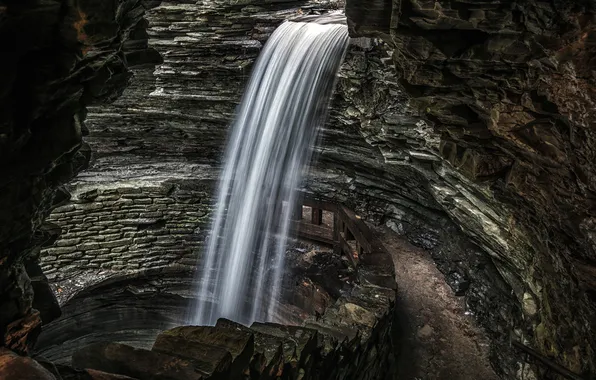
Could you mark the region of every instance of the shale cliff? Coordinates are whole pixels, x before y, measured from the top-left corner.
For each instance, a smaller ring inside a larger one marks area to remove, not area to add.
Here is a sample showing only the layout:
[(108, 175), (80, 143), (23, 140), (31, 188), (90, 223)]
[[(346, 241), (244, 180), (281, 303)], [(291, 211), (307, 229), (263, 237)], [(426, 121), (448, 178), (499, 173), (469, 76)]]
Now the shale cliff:
[[(594, 154), (596, 37), (594, 1), (557, 1), (548, 3), (535, 1), (381, 1), (372, 9), (368, 2), (349, 0), (346, 5), (352, 34), (381, 37), (389, 47), (399, 84), (412, 99), (412, 107), (431, 124), (436, 145), (418, 147), (436, 159), (422, 170), (413, 155), (408, 165), (425, 174), (424, 188), (459, 227), (490, 255), (503, 278), (513, 291), (519, 311), (507, 317), (513, 325), (502, 333), (528, 343), (548, 357), (578, 373), (595, 374), (595, 329), (596, 259), (594, 237), (595, 158)], [(377, 129), (384, 147), (397, 150), (396, 136)], [(405, 149), (410, 150), (412, 145), (405, 140)]]
[[(146, 23), (143, 19), (145, 10), (155, 5), (152, 1), (126, 1), (100, 3), (91, 1), (0, 1), (0, 44), (2, 75), (0, 86), (0, 211), (0, 345), (21, 353), (27, 352), (39, 331), (41, 320), (47, 322), (59, 314), (44, 276), (37, 264), (40, 247), (53, 244), (61, 230), (44, 221), (53, 207), (68, 200), (68, 194), (59, 187), (71, 179), (88, 163), (90, 152), (82, 137), (86, 132), (84, 123), (87, 106), (92, 103), (113, 101), (125, 88), (131, 76), (128, 66), (143, 62), (157, 62), (160, 56), (147, 46)], [(9, 355), (2, 358), (3, 365), (12, 360)]]
[[(594, 104), (596, 55), (595, 1), (438, 0), (346, 0), (346, 14), (354, 41), (346, 58), (313, 170), (303, 187), (315, 195), (347, 204), (370, 222), (386, 225), (429, 251), (455, 292), (463, 296), (492, 341), (492, 364), (504, 378), (555, 378), (541, 366), (527, 366), (523, 357), (511, 347), (511, 340), (522, 342), (564, 367), (588, 377), (596, 373), (596, 245)], [(0, 85), (0, 211), (0, 333), (2, 345), (23, 354), (35, 338), (41, 317), (45, 324), (60, 312), (37, 261), (42, 246), (42, 265), (55, 282), (90, 278), (80, 289), (91, 286), (101, 271), (119, 275), (102, 300), (91, 296), (80, 305), (85, 311), (122, 294), (125, 282), (142, 288), (159, 283), (174, 266), (186, 269), (201, 247), (228, 125), (260, 49), (279, 22), (344, 7), (338, 1), (190, 0), (166, 2), (125, 0), (105, 1), (0, 1), (0, 47), (4, 77)], [(171, 251), (161, 261), (147, 236)], [(91, 160), (88, 172), (64, 187)], [(59, 206), (52, 224), (44, 222), (51, 209)], [(172, 308), (182, 308), (183, 301), (172, 296)], [(180, 221), (183, 205), (195, 208)], [(136, 333), (145, 326), (131, 324), (125, 328)], [(140, 188), (136, 197), (119, 189)], [(49, 335), (44, 343), (51, 347), (56, 337)], [(74, 302), (92, 294), (93, 286)], [(105, 261), (106, 248), (113, 259)], [(55, 243), (62, 229), (66, 235)], [(59, 322), (68, 329), (69, 319)]]

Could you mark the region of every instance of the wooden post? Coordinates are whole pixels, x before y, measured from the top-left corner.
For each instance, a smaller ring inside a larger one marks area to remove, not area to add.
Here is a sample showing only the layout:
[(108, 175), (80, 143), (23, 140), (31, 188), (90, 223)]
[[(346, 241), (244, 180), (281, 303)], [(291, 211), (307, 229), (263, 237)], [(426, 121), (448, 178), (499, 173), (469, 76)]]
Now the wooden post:
[(333, 224), (333, 233), (334, 249), (334, 253), (337, 255), (341, 255), (341, 248), (340, 237), (341, 225), (342, 223), (338, 215), (338, 212), (334, 212), (333, 215), (334, 219)]
[(311, 216), (311, 220), (312, 224), (318, 225), (322, 225), (323, 211), (322, 209), (314, 208), (313, 206)]

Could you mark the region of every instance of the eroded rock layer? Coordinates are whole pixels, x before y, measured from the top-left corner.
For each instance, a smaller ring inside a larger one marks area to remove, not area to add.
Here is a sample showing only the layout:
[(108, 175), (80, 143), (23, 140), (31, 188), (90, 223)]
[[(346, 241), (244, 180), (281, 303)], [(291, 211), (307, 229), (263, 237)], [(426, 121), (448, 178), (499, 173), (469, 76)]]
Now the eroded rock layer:
[[(594, 0), (558, 2), (516, 1), (372, 1), (348, 0), (346, 12), (352, 33), (377, 38), (356, 40), (346, 59), (316, 167), (305, 187), (312, 193), (347, 204), (369, 220), (388, 226), (430, 251), (454, 291), (463, 295), (493, 341), (493, 365), (507, 378), (527, 376), (520, 356), (510, 348), (510, 339), (522, 341), (575, 373), (594, 374), (596, 259), (593, 248), (594, 126)], [(89, 142), (96, 153), (88, 176), (97, 186), (137, 174), (153, 185), (152, 176), (167, 175), (171, 167), (185, 167), (190, 161), (216, 176), (227, 127), (258, 52), (272, 30), (284, 19), (334, 9), (341, 5), (332, 1), (275, 2), (256, 0), (232, 4), (227, 1), (192, 1), (166, 2), (149, 13), (151, 42), (166, 60), (155, 72), (152, 65), (137, 68), (131, 88), (113, 106), (93, 108), (88, 116)], [(18, 259), (29, 245), (30, 222), (39, 227), (52, 202), (46, 179), (52, 172), (66, 180), (73, 174), (70, 163), (19, 181), (20, 191), (6, 181), (7, 221), (3, 230), (12, 240), (0, 279), (9, 283), (11, 306), (1, 309), (8, 321), (26, 313), (31, 297), (25, 273)], [(58, 161), (43, 153), (55, 146), (37, 144), (33, 150), (21, 151), (23, 139), (9, 137), (13, 162), (42, 151), (44, 165)], [(34, 97), (28, 86), (9, 85), (6, 94), (13, 94), (17, 86), (27, 99)], [(41, 239), (50, 242), (56, 228), (47, 225)], [(54, 129), (30, 128), (32, 136), (41, 136)], [(4, 169), (12, 174), (23, 165), (13, 165)], [(27, 110), (19, 115), (40, 115), (37, 111)], [(101, 85), (88, 87), (104, 95)], [(55, 99), (64, 99), (63, 93), (55, 93)], [(64, 162), (80, 162), (70, 156)]]
[[(557, 2), (519, 1), (417, 1), (384, 2), (390, 9), (383, 20), (351, 18), (352, 33), (380, 36), (390, 47), (399, 83), (413, 99), (413, 105), (425, 119), (432, 122), (439, 146), (425, 146), (424, 152), (441, 158), (429, 167), (431, 180), (427, 188), (441, 208), (478, 244), (492, 256), (492, 260), (514, 293), (521, 312), (511, 318), (519, 339), (527, 342), (544, 354), (577, 373), (594, 374), (596, 367), (594, 360), (595, 323), (596, 255), (594, 249), (594, 138), (596, 38), (594, 1)], [(347, 13), (367, 12), (368, 2), (348, 0)]]
[(47, 291), (47, 282), (35, 264), (41, 246), (52, 244), (61, 231), (44, 221), (51, 209), (68, 198), (68, 194), (57, 189), (86, 166), (89, 159), (89, 148), (82, 143), (86, 106), (92, 103), (111, 101), (122, 92), (131, 76), (128, 66), (136, 63), (156, 61), (159, 57), (148, 45), (143, 16), (146, 9), (156, 5), (153, 1), (128, 0), (100, 2), (80, 0), (76, 1), (0, 1), (0, 46), (2, 77), (0, 84), (0, 241), (0, 345), (22, 353), (28, 351), (40, 324), (40, 314), (31, 308), (53, 303), (51, 293)]

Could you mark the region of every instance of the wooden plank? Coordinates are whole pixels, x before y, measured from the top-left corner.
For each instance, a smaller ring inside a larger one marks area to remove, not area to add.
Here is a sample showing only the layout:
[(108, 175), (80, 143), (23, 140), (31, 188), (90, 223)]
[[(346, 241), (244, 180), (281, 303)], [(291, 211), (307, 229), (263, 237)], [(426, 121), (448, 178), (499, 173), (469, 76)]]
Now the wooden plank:
[(338, 216), (338, 214), (336, 211), (333, 215), (333, 240), (337, 242), (339, 241), (339, 235), (341, 222)]
[(329, 211), (336, 212), (337, 208), (337, 205), (331, 202), (323, 200), (311, 198), (306, 195), (303, 195), (302, 202), (303, 206), (308, 206), (313, 208), (317, 208), (323, 210)]
[(357, 218), (355, 213), (343, 206), (338, 206), (338, 212), (339, 218), (343, 221), (349, 230), (360, 244), (363, 249), (365, 254), (372, 252), (372, 246), (371, 242), (373, 241), (374, 237), (372, 232), (361, 218)]
[(359, 266), (358, 265), (358, 264), (355, 258), (354, 259), (352, 248), (348, 243), (343, 235), (344, 234), (340, 234), (339, 239), (339, 246), (341, 250), (341, 253), (347, 257), (353, 265), (355, 267)]
[(303, 211), (303, 207), (300, 205), (296, 205), (292, 211), (291, 216), (292, 214), (292, 219), (296, 221), (300, 221), (302, 218)]
[(302, 221), (296, 221), (292, 226), (292, 232), (296, 233), (299, 237), (323, 243), (331, 245), (335, 244), (333, 237), (333, 230), (325, 226), (314, 225), (310, 223)]

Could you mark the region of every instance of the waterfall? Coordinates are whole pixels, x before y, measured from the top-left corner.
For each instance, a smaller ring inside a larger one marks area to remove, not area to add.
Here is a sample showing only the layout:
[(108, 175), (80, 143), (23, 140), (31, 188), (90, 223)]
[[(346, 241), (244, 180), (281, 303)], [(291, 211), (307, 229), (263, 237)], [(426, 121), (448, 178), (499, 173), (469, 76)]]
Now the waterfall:
[(300, 183), (304, 168), (311, 158), (312, 146), (316, 142), (318, 127), (324, 123), (336, 77), (349, 41), (346, 25), (318, 22), (285, 22), (275, 30), (266, 44), (258, 59), (231, 130), (224, 162), (225, 166), (220, 182), (216, 209), (206, 252), (200, 260), (202, 269), (197, 271), (197, 302), (190, 311), (189, 323), (199, 325), (213, 325), (218, 318), (227, 318), (247, 325), (255, 321), (272, 321), (276, 309), (277, 299), (280, 293), (287, 239), (290, 228), (291, 216), (296, 199), (296, 188)]

